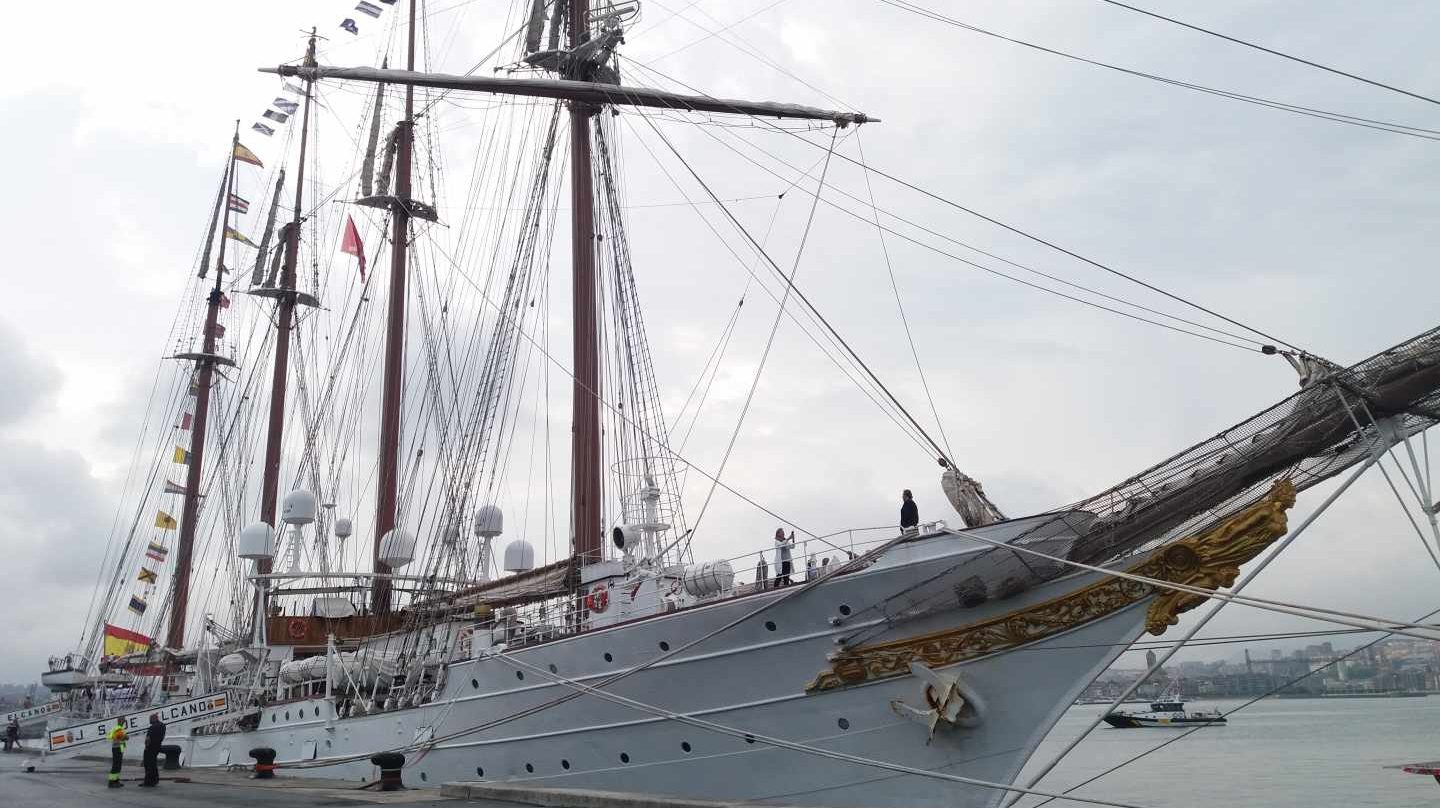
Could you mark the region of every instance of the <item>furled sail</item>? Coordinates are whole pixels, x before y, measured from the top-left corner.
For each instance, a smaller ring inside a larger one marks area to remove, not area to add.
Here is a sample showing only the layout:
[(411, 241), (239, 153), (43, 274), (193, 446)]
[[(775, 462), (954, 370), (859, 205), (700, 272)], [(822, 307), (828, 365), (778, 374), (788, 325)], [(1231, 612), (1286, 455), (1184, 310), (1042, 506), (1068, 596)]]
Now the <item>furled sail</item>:
[(258, 248), (251, 278), (251, 286), (260, 286), (264, 278), (264, 261), (269, 248), (279, 207), (280, 199), (285, 178), (285, 170), (282, 166), (279, 170), (261, 241)]
[(382, 107), (386, 84), (380, 83), (376, 88), (366, 149), (361, 164), (360, 184), (362, 197), (368, 197), (372, 195), (374, 175), (374, 164), (381, 125), (382, 115)]
[(960, 515), (967, 527), (974, 528), (1006, 520), (1005, 516), (986, 495), (980, 482), (952, 467), (942, 473), (941, 484), (944, 492), (952, 505)]
[(221, 212), (221, 206), (224, 201), (229, 178), (228, 169), (223, 174), (212, 212), (212, 215), (205, 240), (198, 275), (201, 279), (205, 278), (208, 270), (213, 243)]

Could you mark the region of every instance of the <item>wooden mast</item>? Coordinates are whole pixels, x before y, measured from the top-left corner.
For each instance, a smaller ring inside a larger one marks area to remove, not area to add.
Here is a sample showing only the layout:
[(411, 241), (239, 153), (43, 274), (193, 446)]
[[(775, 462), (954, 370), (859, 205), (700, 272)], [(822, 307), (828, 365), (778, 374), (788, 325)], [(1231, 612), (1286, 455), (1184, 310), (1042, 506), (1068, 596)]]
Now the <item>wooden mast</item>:
[[(599, 107), (580, 101), (570, 103), (571, 145), (573, 354), (574, 373), (572, 389), (572, 507), (573, 555), (577, 568), (602, 560), (601, 539), (603, 534), (602, 513), (601, 444), (599, 410), (600, 383), (597, 326), (592, 162), (590, 138), (590, 119)], [(569, 45), (572, 53), (587, 40), (588, 0), (569, 0)]]
[[(379, 561), (381, 541), (396, 525), (399, 476), (400, 423), (404, 362), (404, 333), (406, 294), (406, 274), (411, 196), (411, 173), (413, 141), (414, 87), (406, 85), (404, 117), (397, 125), (397, 147), (395, 195), (390, 204), (393, 223), (391, 273), (388, 306), (388, 321), (385, 352), (376, 520), (373, 550), (374, 571), (378, 574), (389, 573), (390, 568)], [(372, 587), (372, 610), (376, 615), (390, 612), (391, 586), (389, 578), (375, 578)], [(410, 0), (406, 69), (413, 72), (415, 66), (416, 0)]]
[(173, 595), (166, 646), (173, 649), (183, 649), (194, 539), (197, 530), (202, 478), (202, 473), (211, 387), (218, 358), (215, 352), (216, 328), (223, 292), (224, 262), (230, 224), (230, 199), (234, 189), (235, 167), (235, 151), (239, 144), (237, 119), (228, 162), (220, 243), (214, 270), (214, 282), (207, 299), (207, 310), (203, 332), (201, 353), (192, 356), (196, 366), (196, 399), (179, 536), (177, 545)]
[[(273, 527), (277, 526), (277, 502), (289, 364), (288, 359), (296, 298), (296, 272), (303, 205), (303, 189), (308, 136), (308, 126), (313, 80), (306, 79), (304, 83), (301, 134), (292, 220), (286, 234), (285, 251), (279, 283), (276, 323), (276, 340), (267, 437), (263, 473), (260, 519)], [(304, 65), (314, 65), (316, 36), (313, 27), (304, 61)], [(258, 572), (263, 575), (272, 572), (272, 559), (266, 558), (258, 561)]]

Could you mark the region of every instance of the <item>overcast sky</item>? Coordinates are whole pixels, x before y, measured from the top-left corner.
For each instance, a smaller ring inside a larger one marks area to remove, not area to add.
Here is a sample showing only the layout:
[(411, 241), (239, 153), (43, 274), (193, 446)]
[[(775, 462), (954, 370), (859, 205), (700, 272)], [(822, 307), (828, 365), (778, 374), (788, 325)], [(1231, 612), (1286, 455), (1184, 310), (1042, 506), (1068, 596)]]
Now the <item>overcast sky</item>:
[[(856, 107), (881, 118), (841, 147), (886, 171), (1343, 363), (1355, 361), (1437, 324), (1436, 143), (1273, 111), (1085, 66), (919, 18), (873, 0), (649, 0), (623, 54), (714, 95)], [(200, 3), (160, 0), (142, 5), (26, 3), (7, 10), (11, 20), (0, 116), (9, 191), (0, 203), (8, 260), (0, 330), (0, 544), (7, 554), (0, 680), (28, 681), (79, 637), (135, 436), (136, 397), (154, 374), (212, 197), (217, 155), (236, 117), (253, 118), (277, 88), (253, 69), (295, 58), (302, 28), (319, 25), (329, 64), (372, 64), (383, 39), (338, 31), (352, 4), (335, 0)], [(888, 245), (906, 310), (954, 457), (1013, 516), (1081, 499), (1289, 395), (1296, 377), (1282, 361), (1173, 333), (1042, 294), (893, 239)], [(725, 481), (815, 534), (894, 521), (900, 488), (914, 488), (925, 518), (950, 518), (933, 461), (914, 449), (792, 326), (783, 326)], [(1120, 65), (1266, 98), (1415, 126), (1440, 128), (1436, 106), (1232, 45), (1090, 0), (931, 2), (964, 22)], [(684, 400), (747, 278), (687, 206), (643, 207), (680, 198), (639, 143), (625, 143), (635, 269), (666, 403)], [(1250, 593), (1404, 619), (1430, 611), (1438, 575), (1380, 477), (1364, 481), (1264, 576)], [(1157, 10), (1421, 93), (1440, 94), (1440, 69), (1431, 55), (1440, 6), (1421, 2), (1150, 2)], [(875, 230), (821, 207), (796, 280), (926, 424), (933, 424), (900, 325)], [(880, 207), (1030, 267), (1189, 317), (1175, 305), (893, 184), (875, 180)], [(747, 307), (689, 458), (706, 469), (718, 464), (763, 347), (775, 307), (759, 299)], [(502, 0), (430, 0), (433, 69), (463, 72), (495, 45)], [(701, 131), (668, 123), (665, 128), (724, 199), (777, 194), (783, 183), (713, 146)], [(722, 555), (762, 546), (774, 520), (722, 494), (696, 554)], [(1232, 606), (1206, 632), (1226, 634), (1316, 626)], [(788, 267), (806, 212), (802, 195), (788, 196), (773, 254)], [(746, 136), (808, 167), (821, 153), (759, 132)], [(829, 179), (853, 193), (866, 193), (861, 172), (837, 163)], [(772, 205), (736, 203), (746, 225), (763, 231)], [(1323, 498), (1320, 489), (1301, 497), (1297, 517)], [(441, 111), (459, 128), (466, 110)]]

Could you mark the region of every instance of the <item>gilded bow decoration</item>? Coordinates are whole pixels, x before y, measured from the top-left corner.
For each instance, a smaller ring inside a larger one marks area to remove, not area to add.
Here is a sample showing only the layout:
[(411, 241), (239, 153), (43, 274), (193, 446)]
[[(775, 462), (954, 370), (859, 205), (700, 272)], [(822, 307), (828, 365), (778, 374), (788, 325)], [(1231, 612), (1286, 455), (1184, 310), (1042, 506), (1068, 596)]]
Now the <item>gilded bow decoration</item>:
[[(1204, 596), (1168, 590), (1143, 582), (1110, 577), (1067, 594), (991, 619), (933, 633), (848, 649), (833, 656), (829, 670), (822, 671), (807, 687), (807, 691), (819, 691), (908, 674), (912, 661), (933, 669), (1024, 645), (1106, 616), (1153, 596), (1146, 614), (1146, 630), (1158, 636), (1178, 621), (1178, 615), (1202, 603)], [(1169, 544), (1126, 572), (1142, 576), (1211, 590), (1232, 585), (1241, 565), (1257, 556), (1287, 531), (1286, 511), (1295, 503), (1296, 491), (1288, 480), (1280, 480), (1263, 499), (1209, 531)]]

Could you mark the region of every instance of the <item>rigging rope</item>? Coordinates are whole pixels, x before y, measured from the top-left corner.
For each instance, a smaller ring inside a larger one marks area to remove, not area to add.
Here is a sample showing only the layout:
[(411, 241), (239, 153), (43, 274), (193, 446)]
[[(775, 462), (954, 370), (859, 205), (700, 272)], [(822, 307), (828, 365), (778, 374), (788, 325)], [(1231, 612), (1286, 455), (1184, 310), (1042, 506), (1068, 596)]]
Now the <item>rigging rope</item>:
[[(766, 342), (733, 430), (722, 456), (711, 485), (692, 525), (692, 531), (697, 531), (712, 499), (719, 481), (730, 458), (756, 392), (792, 292), (795, 288), (794, 283), (812, 228), (820, 197), (818, 191), (812, 202), (790, 272), (786, 278), (785, 291), (781, 299)], [(838, 126), (832, 133), (831, 141), (820, 176), (819, 182), (823, 184), (839, 132)]]
[[(908, 424), (923, 440), (943, 466), (950, 466), (945, 452), (908, 411), (904, 406), (802, 291), (787, 279), (786, 284), (787, 295), (792, 292), (803, 303), (809, 314), (817, 320), (827, 333), (844, 351), (856, 366), (889, 402), (905, 419)], [(723, 213), (735, 229), (742, 234), (751, 247), (777, 275), (784, 275), (782, 270), (727, 206), (720, 202), (720, 198), (651, 119), (647, 114), (639, 112), (640, 116), (650, 127)], [(831, 152), (842, 159), (848, 159), (831, 148)]]
[(1195, 25), (1151, 11), (1114, 0), (1100, 0), (1111, 5), (1178, 25), (1199, 32), (1292, 61), (1420, 100), (1435, 104), (1440, 104), (1440, 100), (1328, 66)]
[[(1314, 669), (1307, 671), (1248, 700), (1222, 714), (1226, 718), (1305, 679), (1323, 672), (1393, 636), (1392, 632), (1386, 632), (1369, 643), (1358, 647)], [(1221, 725), (1217, 722), (1197, 725), (1155, 746), (1129, 758), (1061, 792), (1065, 796), (1157, 751), (1187, 737), (1201, 729), (1212, 726)], [(1440, 614), (1440, 608), (1419, 617), (1414, 622), (1419, 623)], [(1037, 804), (1034, 808), (1039, 808), (1057, 798), (1051, 798)]]
[[(1138, 278), (1012, 225), (902, 179), (880, 169), (864, 165), (842, 154), (837, 154), (840, 159), (872, 172), (901, 186), (1046, 247), (1140, 286), (1274, 342), (1299, 351), (1303, 350), (1293, 344)], [(823, 148), (820, 144), (784, 127), (779, 126), (760, 116), (750, 115), (752, 119), (769, 129), (786, 134), (812, 147)], [(658, 75), (687, 87), (696, 92), (700, 91), (664, 74), (647, 67)], [(1313, 351), (1308, 353), (1318, 357)]]
[[(896, 279), (890, 252), (885, 237), (885, 231), (879, 221), (879, 210), (876, 203), (868, 168), (863, 173), (879, 242), (884, 259), (888, 277), (901, 322), (914, 363), (939, 433), (948, 456), (954, 456), (925, 373), (923, 369), (908, 321)], [(866, 163), (863, 150), (863, 141), (858, 127), (856, 133), (857, 150), (862, 164)], [(825, 186), (823, 176), (817, 184), (816, 202), (820, 199), (819, 190)]]
[(1067, 59), (1172, 86), (1308, 117), (1429, 140), (1440, 140), (1440, 131), (1293, 104), (1170, 78), (1085, 57), (1001, 34), (969, 24), (906, 0), (878, 0), (880, 2), (931, 20)]

